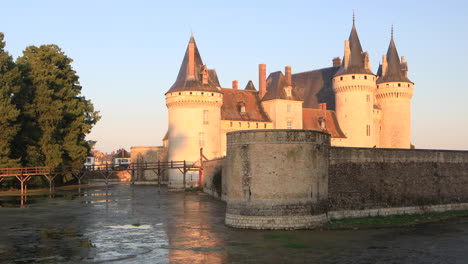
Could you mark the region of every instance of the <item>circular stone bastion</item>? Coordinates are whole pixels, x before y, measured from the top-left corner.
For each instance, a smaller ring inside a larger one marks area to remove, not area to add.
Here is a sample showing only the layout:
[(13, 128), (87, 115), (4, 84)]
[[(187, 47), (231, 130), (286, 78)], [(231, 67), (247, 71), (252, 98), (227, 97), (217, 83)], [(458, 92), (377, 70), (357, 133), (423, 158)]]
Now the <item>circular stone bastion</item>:
[(323, 201), (328, 198), (328, 159), (330, 144), (330, 135), (320, 131), (285, 129), (273, 129), (269, 130), (248, 130), (231, 132), (227, 134), (227, 153), (225, 167), (223, 171), (223, 194), (227, 204), (225, 224), (229, 226), (238, 228), (261, 229), (302, 229), (315, 227), (326, 221), (323, 212)]

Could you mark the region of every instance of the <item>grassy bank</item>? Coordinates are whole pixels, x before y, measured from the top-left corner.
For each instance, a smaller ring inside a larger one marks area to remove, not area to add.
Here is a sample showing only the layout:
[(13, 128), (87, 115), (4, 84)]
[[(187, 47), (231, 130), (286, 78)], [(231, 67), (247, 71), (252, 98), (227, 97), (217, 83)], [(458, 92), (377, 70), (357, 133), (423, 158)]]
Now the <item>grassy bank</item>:
[(462, 217), (468, 217), (468, 210), (462, 210), (460, 211), (450, 211), (438, 213), (417, 214), (413, 215), (378, 216), (362, 218), (344, 219), (331, 221), (327, 223), (323, 226), (323, 229), (363, 229), (368, 228), (391, 227), (408, 226), (425, 223), (441, 222), (446, 220), (451, 219)]

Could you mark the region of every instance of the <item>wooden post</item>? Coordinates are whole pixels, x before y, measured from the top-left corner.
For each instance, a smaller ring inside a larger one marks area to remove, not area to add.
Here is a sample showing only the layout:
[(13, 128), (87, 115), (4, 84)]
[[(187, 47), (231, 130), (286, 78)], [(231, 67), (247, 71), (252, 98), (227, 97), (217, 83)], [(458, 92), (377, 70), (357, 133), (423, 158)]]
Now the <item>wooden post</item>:
[(203, 185), (203, 148), (200, 148), (200, 160), (199, 177), (199, 187), (202, 187)]
[(186, 162), (184, 159), (183, 166), (184, 166), (183, 169), (183, 188), (185, 191), (186, 185)]

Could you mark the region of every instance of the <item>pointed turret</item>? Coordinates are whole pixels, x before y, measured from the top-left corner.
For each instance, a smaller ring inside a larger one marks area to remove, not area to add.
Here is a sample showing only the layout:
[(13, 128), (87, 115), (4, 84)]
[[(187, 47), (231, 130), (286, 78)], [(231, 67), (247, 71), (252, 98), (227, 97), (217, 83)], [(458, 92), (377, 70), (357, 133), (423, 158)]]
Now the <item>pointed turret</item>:
[(368, 53), (363, 51), (357, 32), (353, 14), (353, 24), (348, 40), (345, 41), (344, 56), (342, 63), (339, 69), (333, 77), (333, 89), (335, 96), (335, 109), (337, 118), (342, 129), (346, 136), (346, 139), (342, 143), (347, 146), (354, 147), (372, 147), (377, 145), (376, 128), (374, 121), (374, 113), (373, 109), (376, 85), (375, 81), (376, 77), (371, 70)]
[(394, 40), (393, 35), (393, 27), (392, 29), (391, 38), (389, 46), (387, 52), (386, 57), (384, 54), (383, 58), (382, 63), (379, 67), (378, 74), (377, 72), (378, 77), (377, 84), (389, 82), (412, 82), (408, 78), (406, 73), (407, 71), (407, 64), (405, 61), (401, 62), (398, 53)]
[(253, 80), (249, 80), (249, 81), (246, 86), (244, 90), (252, 91), (256, 91), (256, 89), (252, 81)]
[(390, 43), (386, 55), (383, 55), (382, 63), (379, 68), (378, 74), (376, 96), (377, 101), (381, 108), (380, 135), (380, 142), (379, 147), (388, 148), (410, 148), (411, 144), (411, 100), (414, 90), (414, 83), (409, 80), (407, 76), (407, 65), (403, 56), (400, 62), (400, 60), (393, 37), (393, 28), (392, 26)]
[(199, 91), (220, 92), (220, 90), (216, 88), (217, 84), (217, 80), (206, 79), (207, 75), (205, 71), (206, 67), (203, 62), (196, 44), (193, 34), (192, 34), (189, 41), (179, 72), (177, 78), (175, 82), (167, 92), (192, 91)]
[(370, 68), (369, 59), (368, 53), (363, 51), (358, 35), (355, 25), (354, 18), (353, 16), (353, 25), (350, 33), (349, 38), (345, 43), (345, 54), (340, 68), (335, 76), (347, 74), (373, 74)]

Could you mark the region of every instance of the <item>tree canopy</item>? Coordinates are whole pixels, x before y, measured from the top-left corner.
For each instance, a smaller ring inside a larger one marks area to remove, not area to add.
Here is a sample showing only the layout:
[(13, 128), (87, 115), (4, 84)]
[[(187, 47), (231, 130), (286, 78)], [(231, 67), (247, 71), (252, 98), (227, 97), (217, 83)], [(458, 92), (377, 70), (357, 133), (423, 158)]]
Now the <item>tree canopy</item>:
[(4, 50), (5, 43), (1, 33), (0, 51), (0, 166), (49, 166), (53, 167), (66, 166), (74, 166), (81, 167), (90, 149), (85, 137), (100, 118), (99, 113), (95, 111), (92, 103), (81, 94), (81, 87), (79, 83), (79, 77), (71, 64), (73, 60), (69, 57), (56, 45), (29, 46), (23, 51), (23, 55), (15, 61)]

